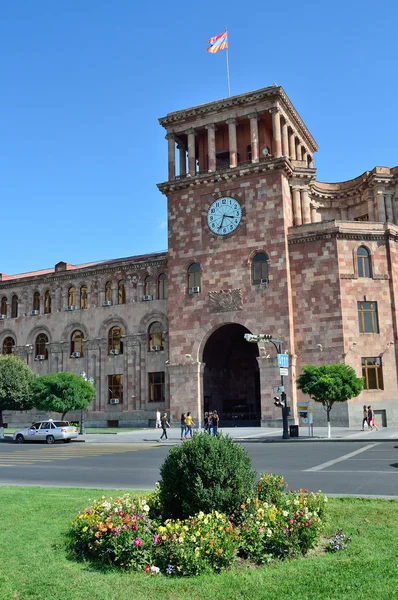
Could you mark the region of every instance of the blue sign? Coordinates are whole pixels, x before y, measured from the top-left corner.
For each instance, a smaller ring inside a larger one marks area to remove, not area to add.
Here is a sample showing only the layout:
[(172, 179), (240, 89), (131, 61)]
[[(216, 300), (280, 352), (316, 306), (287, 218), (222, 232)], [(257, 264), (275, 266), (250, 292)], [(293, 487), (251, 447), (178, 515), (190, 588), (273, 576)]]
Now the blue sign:
[(277, 355), (278, 361), (278, 366), (280, 367), (284, 367), (288, 368), (289, 366), (289, 355), (287, 354), (279, 354)]

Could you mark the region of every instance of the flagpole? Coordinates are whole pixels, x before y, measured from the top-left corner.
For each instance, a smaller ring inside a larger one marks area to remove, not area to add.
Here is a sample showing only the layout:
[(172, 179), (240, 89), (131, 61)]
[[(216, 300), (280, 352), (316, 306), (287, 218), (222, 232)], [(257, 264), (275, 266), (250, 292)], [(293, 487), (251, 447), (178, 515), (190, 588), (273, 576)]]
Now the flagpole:
[[(227, 38), (226, 57), (226, 67), (227, 73), (228, 91), (228, 97), (232, 96), (231, 95), (230, 90), (230, 79), (229, 64), (228, 49), (229, 43), (229, 39)], [(227, 31), (227, 27), (226, 26), (225, 31)]]

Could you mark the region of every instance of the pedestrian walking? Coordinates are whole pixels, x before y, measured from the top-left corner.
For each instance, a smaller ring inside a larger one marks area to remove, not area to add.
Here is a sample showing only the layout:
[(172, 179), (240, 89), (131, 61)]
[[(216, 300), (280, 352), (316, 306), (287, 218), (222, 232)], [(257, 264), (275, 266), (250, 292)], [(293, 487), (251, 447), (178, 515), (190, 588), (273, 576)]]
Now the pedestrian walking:
[(217, 435), (219, 424), (219, 417), (216, 410), (213, 410), (212, 419), (211, 417), (212, 425), (212, 435), (215, 436)]
[(188, 434), (190, 434), (191, 439), (192, 437), (192, 428), (194, 424), (193, 421), (193, 419), (190, 412), (188, 412), (186, 417), (185, 418), (185, 424), (186, 428), (185, 430), (184, 439), (187, 439)]
[(167, 414), (165, 411), (163, 415), (161, 418), (160, 423), (161, 421), (162, 434), (160, 438), (160, 440), (161, 442), (164, 436), (166, 440), (167, 438), (168, 440), (167, 433), (167, 427), (170, 427), (170, 425), (168, 421), (167, 420)]
[(181, 440), (185, 439), (184, 438), (185, 433), (186, 429), (185, 421), (186, 417), (184, 412), (183, 414), (182, 412), (180, 420), (181, 434)]
[(210, 433), (209, 429), (209, 414), (210, 413), (206, 412), (204, 414), (204, 431)]
[(370, 430), (373, 430), (374, 428), (378, 431), (379, 429), (375, 422), (374, 416), (374, 412), (371, 406), (369, 404), (368, 409), (368, 425), (370, 428)]
[(362, 431), (366, 430), (365, 429), (365, 423), (367, 427), (368, 421), (368, 413), (367, 406), (365, 405), (363, 405), (363, 412), (362, 427)]
[(156, 428), (161, 428), (161, 414), (159, 410), (157, 410), (156, 413)]

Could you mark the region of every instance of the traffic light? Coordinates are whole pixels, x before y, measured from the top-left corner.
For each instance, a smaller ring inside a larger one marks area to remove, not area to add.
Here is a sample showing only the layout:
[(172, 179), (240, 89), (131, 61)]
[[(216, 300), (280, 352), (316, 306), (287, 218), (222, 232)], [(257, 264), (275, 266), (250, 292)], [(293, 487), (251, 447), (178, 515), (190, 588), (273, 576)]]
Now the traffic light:
[(274, 405), (281, 408), (285, 407), (285, 402), (284, 398), (281, 398), (277, 396), (274, 396)]

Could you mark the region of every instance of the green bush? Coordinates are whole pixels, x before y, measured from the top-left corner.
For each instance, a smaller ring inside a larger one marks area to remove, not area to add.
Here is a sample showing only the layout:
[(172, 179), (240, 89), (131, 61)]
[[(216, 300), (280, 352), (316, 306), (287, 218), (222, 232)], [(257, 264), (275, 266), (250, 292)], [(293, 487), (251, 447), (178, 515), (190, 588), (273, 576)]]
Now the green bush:
[(245, 499), (253, 495), (255, 479), (255, 473), (251, 469), (251, 460), (245, 449), (233, 441), (230, 437), (219, 434), (213, 438), (206, 433), (194, 435), (192, 440), (170, 450), (160, 470), (161, 478), (159, 488), (159, 498), (163, 518), (174, 518), (185, 519), (200, 512), (209, 513), (214, 510), (230, 515), (240, 506)]

